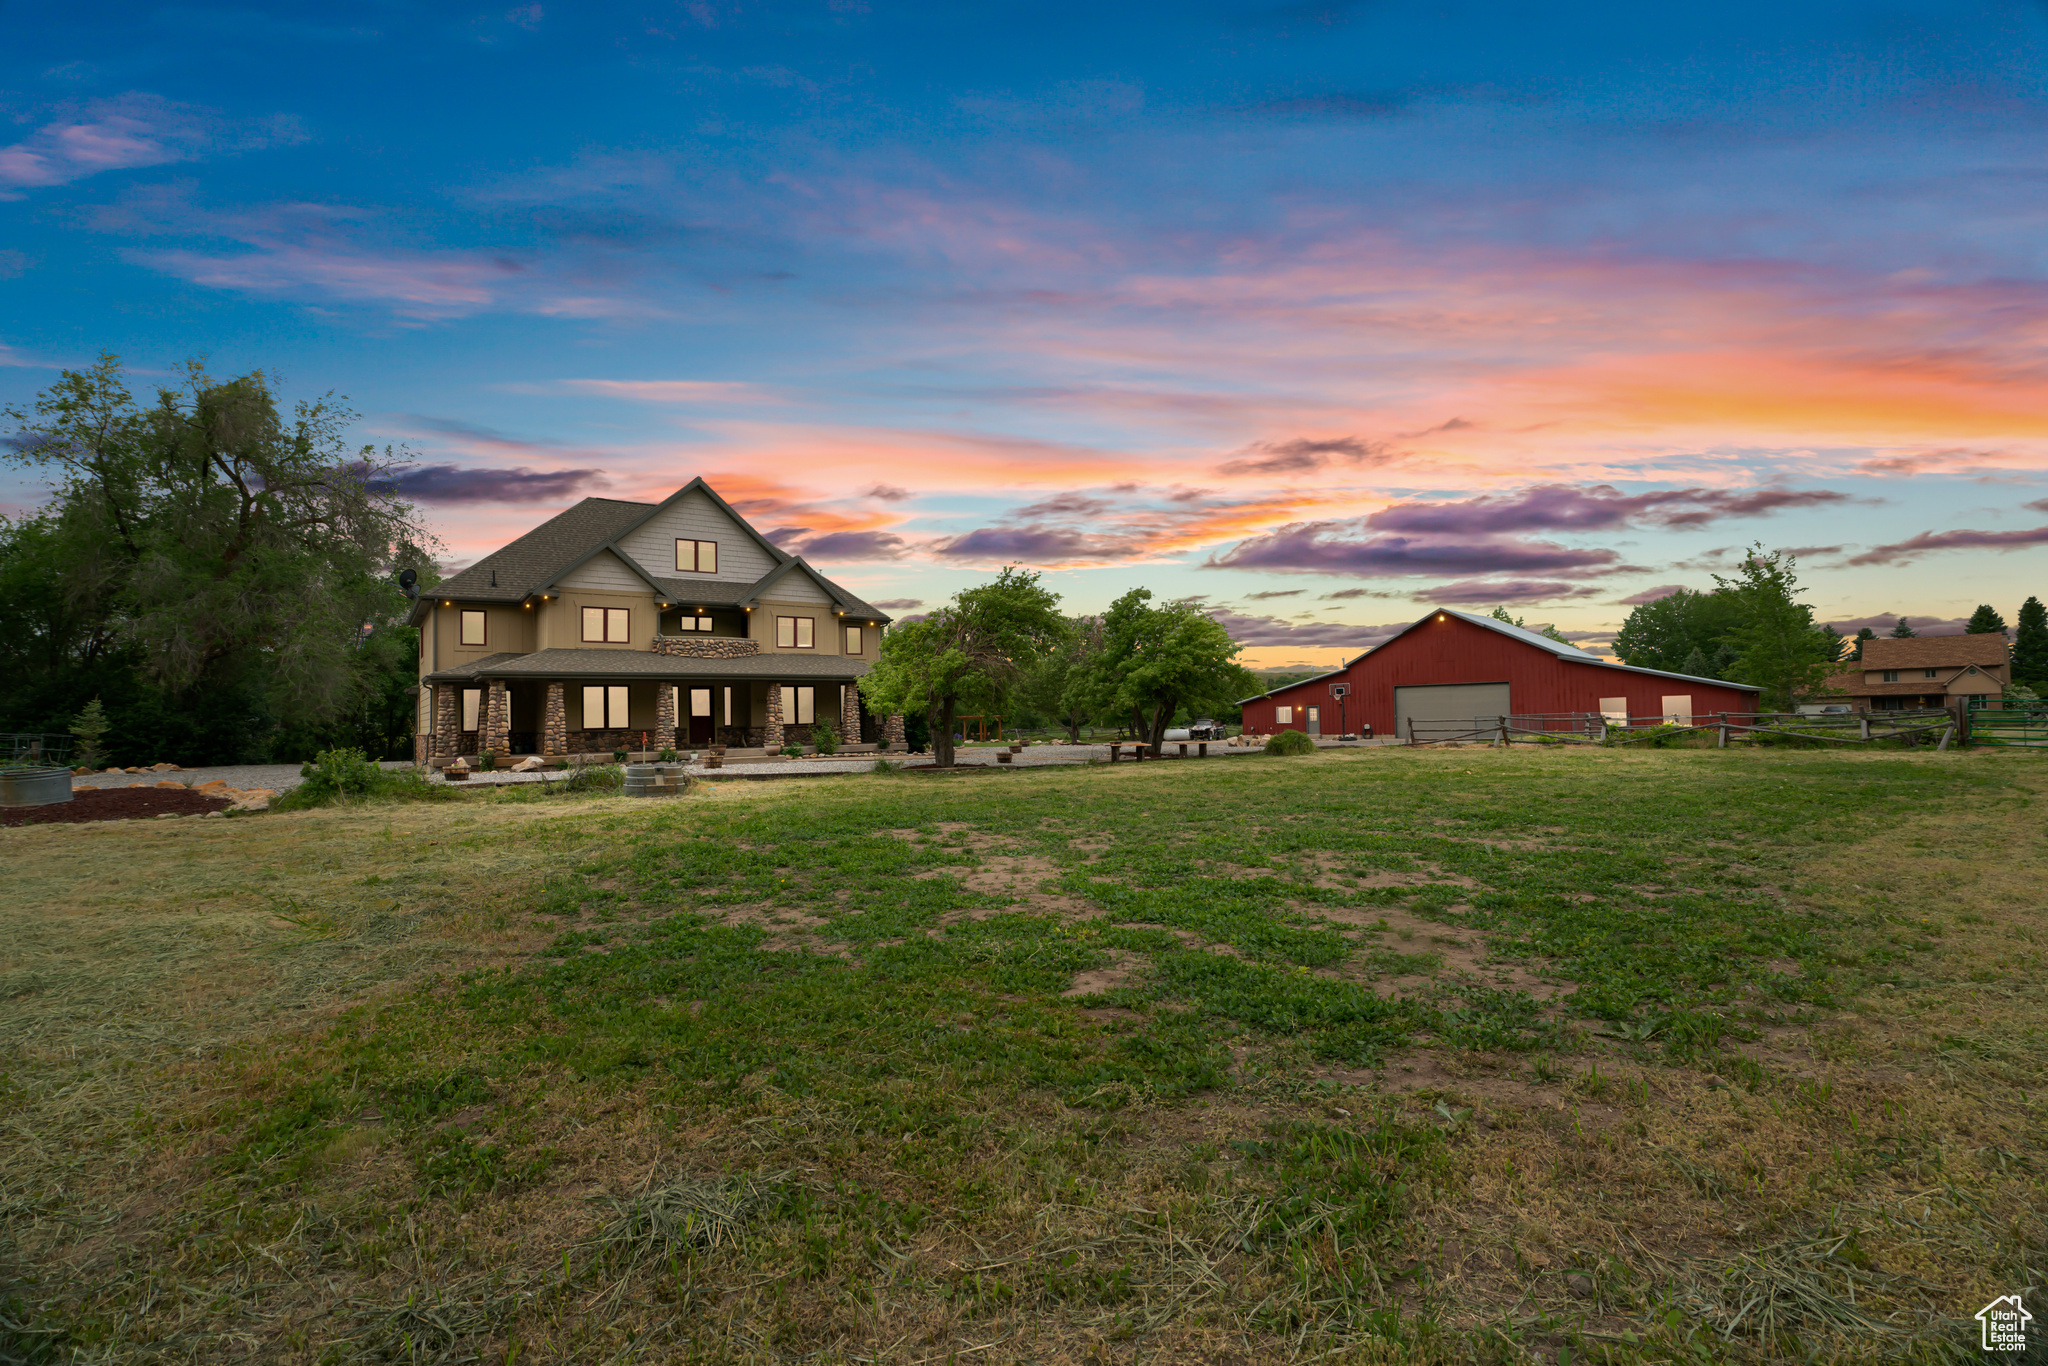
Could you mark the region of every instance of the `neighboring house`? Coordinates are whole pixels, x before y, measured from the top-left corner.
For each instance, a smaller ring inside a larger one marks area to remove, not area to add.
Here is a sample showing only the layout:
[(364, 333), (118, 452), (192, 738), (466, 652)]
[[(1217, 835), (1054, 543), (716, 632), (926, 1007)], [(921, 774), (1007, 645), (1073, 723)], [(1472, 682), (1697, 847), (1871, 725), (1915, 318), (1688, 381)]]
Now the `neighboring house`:
[(1848, 661), (1851, 670), (1830, 676), (1823, 685), (1829, 700), (1845, 701), (1859, 712), (1947, 707), (1960, 702), (1982, 702), (1999, 698), (2011, 679), (2008, 643), (2002, 634), (1985, 633), (1905, 638), (1876, 638), (1864, 641), (1861, 661)]
[[(848, 742), (873, 735), (873, 718), (864, 719), (855, 681), (872, 666), (887, 616), (767, 540), (698, 478), (659, 504), (587, 498), (445, 581), (416, 602), (409, 621), (421, 628), (419, 741), (419, 761), (480, 753), (560, 755), (710, 744), (774, 749), (807, 740), (814, 725), (829, 721)], [(892, 718), (890, 740), (900, 742), (900, 718)]]
[[(1408, 738), (1413, 726), (1470, 724), (1479, 717), (1601, 715), (1616, 723), (1629, 718), (1691, 722), (1698, 715), (1756, 712), (1758, 690), (1751, 686), (1618, 664), (1488, 616), (1440, 608), (1341, 669), (1243, 701), (1244, 730), (1261, 735), (1289, 729), (1333, 735), (1368, 725), (1378, 734)], [(1341, 700), (1332, 694), (1333, 684), (1350, 688)]]

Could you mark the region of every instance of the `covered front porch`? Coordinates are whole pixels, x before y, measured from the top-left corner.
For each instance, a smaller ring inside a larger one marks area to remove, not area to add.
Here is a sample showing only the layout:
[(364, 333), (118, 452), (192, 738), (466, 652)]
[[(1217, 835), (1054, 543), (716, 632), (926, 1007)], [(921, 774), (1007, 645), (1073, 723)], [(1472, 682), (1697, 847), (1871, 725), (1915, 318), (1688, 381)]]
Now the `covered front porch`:
[(429, 677), (432, 722), (422, 746), (422, 759), (438, 767), (459, 756), (474, 760), (488, 752), (498, 759), (598, 757), (725, 746), (729, 751), (774, 753), (792, 745), (811, 746), (827, 726), (841, 748), (873, 748), (884, 726), (865, 710), (854, 680), (865, 668), (859, 661), (760, 655), (739, 659), (694, 659), (638, 652), (558, 651), (495, 657)]

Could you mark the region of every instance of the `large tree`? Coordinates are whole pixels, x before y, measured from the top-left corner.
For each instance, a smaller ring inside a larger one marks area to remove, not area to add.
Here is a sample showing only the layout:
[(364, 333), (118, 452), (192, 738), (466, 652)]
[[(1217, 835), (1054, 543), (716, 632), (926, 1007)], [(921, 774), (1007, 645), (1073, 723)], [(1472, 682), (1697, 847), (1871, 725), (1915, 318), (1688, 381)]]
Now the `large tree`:
[(957, 593), (952, 601), (924, 618), (898, 623), (885, 632), (877, 663), (858, 685), (874, 711), (924, 714), (929, 720), (935, 761), (944, 768), (955, 764), (954, 723), (964, 704), (982, 711), (1000, 710), (1029, 665), (1064, 636), (1067, 625), (1057, 610), (1058, 597), (1042, 586), (1039, 575), (1013, 566), (1003, 570), (995, 581)]
[(2048, 609), (2037, 596), (2029, 596), (2018, 611), (2011, 658), (2011, 670), (2014, 681), (2025, 685), (2038, 692), (2048, 690)]
[(1099, 711), (1130, 717), (1133, 735), (1157, 751), (1168, 726), (1181, 709), (1221, 709), (1237, 698), (1261, 691), (1255, 675), (1234, 660), (1241, 647), (1215, 619), (1194, 602), (1172, 602), (1154, 607), (1151, 590), (1138, 587), (1121, 596), (1102, 617), (1104, 644), (1087, 683), (1087, 694)]
[(1909, 625), (1908, 619), (1902, 616), (1897, 618), (1893, 629), (1890, 633), (1890, 638), (1899, 639), (1907, 639), (1916, 638), (1916, 634)]
[(1705, 676), (1727, 677), (1732, 674), (1736, 656), (1728, 637), (1742, 615), (1739, 605), (1726, 589), (1704, 592), (1681, 588), (1666, 596), (1633, 608), (1613, 642), (1615, 653), (1626, 665), (1689, 674), (1684, 666), (1696, 650), (1711, 666)]
[(1017, 690), (1018, 699), (1039, 715), (1053, 719), (1068, 732), (1069, 740), (1078, 744), (1081, 726), (1094, 718), (1085, 682), (1104, 645), (1102, 623), (1100, 616), (1083, 616), (1066, 620), (1064, 632), (1034, 659), (1023, 675)]
[(1980, 604), (1975, 610), (1965, 626), (1965, 634), (1997, 634), (2003, 636), (2007, 631), (2007, 622), (1990, 604)]
[(352, 414), (330, 398), (300, 404), (285, 418), (262, 371), (217, 382), (197, 362), (146, 406), (133, 400), (116, 359), (105, 355), (89, 370), (67, 371), (26, 409), (12, 406), (8, 458), (53, 481), (53, 499), (38, 515), (5, 529), (13, 551), (34, 543), (34, 557), (62, 585), (61, 610), (68, 624), (44, 632), (40, 647), (68, 652), (69, 659), (121, 655), (168, 706), (204, 709), (213, 700), (230, 698), (240, 726), (254, 713), (274, 727), (321, 728), (359, 717), (370, 693), (384, 690), (392, 648), (406, 605), (392, 578), (396, 567), (415, 566), (431, 582), (430, 538), (390, 482), (399, 457), (345, 441)]
[(1760, 704), (1765, 711), (1792, 711), (1802, 699), (1818, 691), (1831, 669), (1840, 641), (1814, 623), (1812, 607), (1799, 600), (1795, 558), (1782, 552), (1765, 552), (1760, 543), (1753, 546), (1734, 577), (1715, 576), (1719, 588), (1733, 599), (1739, 609), (1738, 623), (1728, 633), (1728, 641), (1738, 653), (1735, 680), (1756, 685), (1761, 691)]

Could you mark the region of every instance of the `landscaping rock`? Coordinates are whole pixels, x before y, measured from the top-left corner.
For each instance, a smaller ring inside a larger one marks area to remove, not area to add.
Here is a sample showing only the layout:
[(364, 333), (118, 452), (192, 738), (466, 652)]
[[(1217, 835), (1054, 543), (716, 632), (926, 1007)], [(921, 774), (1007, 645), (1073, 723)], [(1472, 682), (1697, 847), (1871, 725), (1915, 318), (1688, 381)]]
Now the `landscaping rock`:
[(160, 788), (172, 788), (183, 789), (187, 785), (170, 779), (158, 781), (154, 786)]
[(508, 770), (516, 773), (537, 772), (545, 769), (550, 766), (537, 756), (530, 756)]

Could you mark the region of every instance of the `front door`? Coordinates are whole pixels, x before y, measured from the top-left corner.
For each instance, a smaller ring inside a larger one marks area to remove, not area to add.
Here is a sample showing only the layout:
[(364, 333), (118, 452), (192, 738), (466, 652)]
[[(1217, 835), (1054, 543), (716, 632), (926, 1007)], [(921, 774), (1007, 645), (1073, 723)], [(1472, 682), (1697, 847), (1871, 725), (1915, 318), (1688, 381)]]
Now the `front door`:
[(1319, 706), (1309, 706), (1305, 709), (1305, 721), (1306, 733), (1312, 737), (1319, 737), (1321, 733), (1320, 729)]
[(696, 745), (709, 744), (713, 738), (712, 690), (708, 688), (688, 688), (687, 692), (688, 704), (688, 721), (687, 738), (689, 743)]

